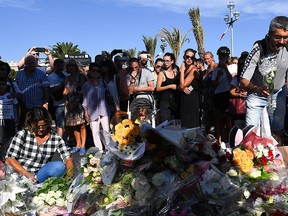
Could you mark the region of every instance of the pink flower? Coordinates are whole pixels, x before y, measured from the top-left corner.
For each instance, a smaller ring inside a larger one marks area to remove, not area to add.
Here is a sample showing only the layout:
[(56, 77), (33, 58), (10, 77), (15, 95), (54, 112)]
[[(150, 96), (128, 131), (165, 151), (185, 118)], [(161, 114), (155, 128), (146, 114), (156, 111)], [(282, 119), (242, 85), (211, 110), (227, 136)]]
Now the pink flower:
[(5, 172), (1, 170), (0, 171), (0, 179), (3, 179), (5, 176)]

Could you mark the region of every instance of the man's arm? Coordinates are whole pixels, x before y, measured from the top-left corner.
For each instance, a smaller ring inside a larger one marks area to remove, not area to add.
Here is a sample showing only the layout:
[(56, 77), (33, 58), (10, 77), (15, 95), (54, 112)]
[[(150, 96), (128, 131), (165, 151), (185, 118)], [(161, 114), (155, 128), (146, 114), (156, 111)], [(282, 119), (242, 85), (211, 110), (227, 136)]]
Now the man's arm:
[(25, 58), (27, 55), (31, 55), (33, 50), (37, 47), (31, 47), (27, 53), (19, 60), (17, 64), (18, 70), (22, 69), (24, 67), (25, 59)]
[(244, 78), (240, 80), (240, 87), (247, 91), (247, 92), (252, 93), (256, 93), (260, 96), (264, 97), (268, 97), (269, 95), (269, 91), (267, 87), (266, 86), (262, 86), (260, 87), (256, 85), (255, 85), (248, 80)]
[(53, 71), (54, 67), (54, 59), (51, 54), (50, 50), (46, 47), (45, 48), (45, 53), (43, 54), (46, 54), (48, 58), (49, 62), (49, 67), (46, 68), (46, 73), (49, 74)]
[(153, 92), (154, 90), (154, 82), (153, 80), (148, 82), (146, 87), (139, 87), (135, 86), (134, 88), (134, 92)]

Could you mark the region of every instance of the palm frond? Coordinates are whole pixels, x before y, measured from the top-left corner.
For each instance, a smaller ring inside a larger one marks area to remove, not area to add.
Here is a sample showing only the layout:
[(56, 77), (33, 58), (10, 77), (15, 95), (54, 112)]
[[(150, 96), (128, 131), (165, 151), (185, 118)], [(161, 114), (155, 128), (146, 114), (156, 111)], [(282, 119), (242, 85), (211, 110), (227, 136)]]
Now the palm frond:
[(172, 51), (175, 56), (176, 62), (178, 61), (178, 58), (180, 54), (180, 51), (183, 45), (186, 41), (190, 42), (189, 38), (187, 37), (189, 32), (192, 30), (188, 30), (187, 32), (181, 33), (179, 29), (175, 27), (171, 27), (172, 29), (171, 33), (168, 29), (165, 28), (161, 29), (159, 34), (158, 37), (163, 37), (166, 41)]
[(198, 54), (202, 59), (205, 52), (204, 45), (204, 34), (202, 26), (200, 22), (200, 12), (199, 8), (193, 8), (189, 10), (188, 13), (189, 16), (193, 26), (193, 31), (195, 39), (197, 43), (198, 49)]

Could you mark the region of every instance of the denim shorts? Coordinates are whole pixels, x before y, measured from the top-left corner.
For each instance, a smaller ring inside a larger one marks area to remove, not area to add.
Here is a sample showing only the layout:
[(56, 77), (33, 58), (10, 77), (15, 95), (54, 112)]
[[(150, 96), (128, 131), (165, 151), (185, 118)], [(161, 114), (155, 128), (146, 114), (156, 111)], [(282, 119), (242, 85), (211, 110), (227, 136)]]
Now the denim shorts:
[[(259, 121), (262, 115), (263, 110), (268, 104), (267, 98), (258, 96), (256, 93), (252, 93), (247, 96), (246, 101), (247, 106), (246, 119), (246, 126), (251, 125), (258, 127)], [(284, 127), (284, 123), (286, 108), (286, 87), (287, 86), (283, 87), (281, 91), (273, 94), (272, 97), (273, 98), (277, 97), (276, 107), (274, 113), (272, 117), (270, 117), (270, 126), (272, 131), (281, 131)]]
[(65, 120), (64, 109), (64, 105), (60, 105), (62, 106), (56, 106), (52, 108), (55, 110), (55, 119), (56, 127), (63, 128), (65, 127)]
[(66, 171), (66, 167), (62, 161), (51, 161), (53, 162), (49, 162), (43, 166), (41, 168), (36, 174), (38, 182), (40, 183), (44, 182), (47, 178), (52, 177), (57, 177), (57, 178), (61, 176)]

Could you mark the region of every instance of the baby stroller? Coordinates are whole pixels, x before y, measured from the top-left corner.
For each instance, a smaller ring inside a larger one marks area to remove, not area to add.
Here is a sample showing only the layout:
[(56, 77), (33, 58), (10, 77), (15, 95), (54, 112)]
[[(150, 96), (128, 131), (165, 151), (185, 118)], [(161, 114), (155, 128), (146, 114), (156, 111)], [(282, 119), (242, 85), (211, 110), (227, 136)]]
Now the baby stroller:
[(153, 93), (143, 92), (144, 93), (139, 93), (132, 95), (132, 96), (128, 102), (128, 108), (127, 110), (128, 114), (128, 118), (135, 122), (135, 121), (139, 116), (139, 111), (143, 110), (146, 111), (146, 118), (147, 122), (151, 123), (152, 127), (155, 128), (156, 126), (156, 117), (157, 111), (156, 104)]

